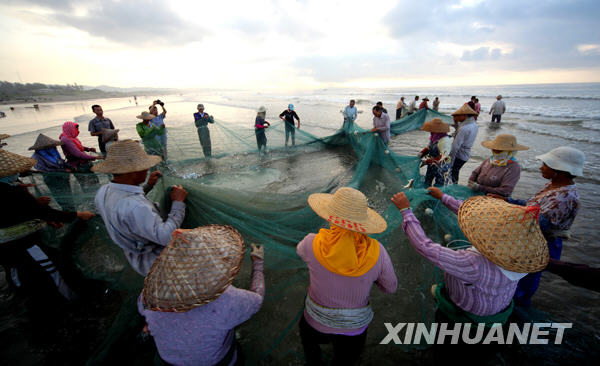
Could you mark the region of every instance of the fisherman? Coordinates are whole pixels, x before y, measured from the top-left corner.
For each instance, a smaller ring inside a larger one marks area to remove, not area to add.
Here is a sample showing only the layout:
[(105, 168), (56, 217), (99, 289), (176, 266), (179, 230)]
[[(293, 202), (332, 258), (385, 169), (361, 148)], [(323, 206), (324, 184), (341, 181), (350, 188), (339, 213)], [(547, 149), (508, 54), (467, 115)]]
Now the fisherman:
[(288, 146), (289, 135), (291, 134), (292, 144), (294, 147), (295, 143), (295, 132), (294, 119), (296, 119), (298, 124), (298, 129), (300, 129), (300, 119), (297, 114), (294, 110), (294, 104), (289, 104), (287, 109), (280, 113), (279, 118), (284, 121), (285, 129), (285, 146)]
[(91, 194), (97, 190), (99, 183), (99, 179), (95, 174), (91, 174), (92, 161), (96, 160), (103, 159), (103, 156), (99, 156), (87, 154), (86, 152), (96, 152), (95, 148), (85, 147), (78, 138), (80, 132), (78, 124), (69, 121), (64, 123), (62, 129), (63, 131), (59, 138), (62, 143), (61, 147), (66, 160), (67, 164), (72, 171), (79, 173), (74, 176), (79, 183), (83, 191), (87, 194)]
[(499, 95), (495, 98), (497, 99), (493, 104), (491, 108), (489, 114), (493, 116), (492, 117), (491, 122), (494, 123), (494, 122), (499, 124), (501, 121), (501, 117), (506, 111), (506, 106), (504, 101), (502, 101), (502, 95)]
[(102, 139), (102, 133), (103, 129), (115, 129), (114, 125), (110, 119), (103, 116), (103, 108), (99, 105), (96, 104), (91, 107), (96, 116), (96, 117), (89, 121), (88, 128), (91, 136), (98, 136), (98, 143), (100, 151), (106, 157), (106, 148), (105, 143)]
[(161, 359), (170, 365), (244, 365), (240, 344), (236, 340), (235, 327), (250, 319), (261, 307), (265, 293), (263, 269), (264, 265), (264, 248), (251, 245), (252, 279), (250, 290), (239, 289), (231, 284), (240, 269), (244, 255), (244, 242), (242, 237), (232, 226), (210, 225), (190, 230), (175, 230), (171, 241), (155, 262), (146, 278), (144, 288), (138, 299), (138, 310), (145, 318)]
[(406, 112), (407, 105), (406, 104), (404, 101), (405, 98), (402, 96), (397, 104), (396, 111), (396, 120), (398, 120), (405, 116)]
[(429, 101), (428, 97), (424, 97), (426, 98), (423, 98), (421, 104), (419, 106), (419, 110), (424, 109), (429, 109), (428, 104), (427, 102)]
[(63, 222), (74, 222), (77, 218), (86, 221), (95, 216), (92, 212), (84, 211), (75, 212), (55, 210), (49, 206), (50, 197), (33, 197), (25, 187), (18, 185), (13, 185), (17, 180), (19, 174), (27, 171), (36, 164), (36, 160), (12, 153), (0, 148), (0, 197), (3, 207), (0, 211), (0, 262), (4, 268), (8, 280), (13, 287), (24, 289), (34, 300), (31, 305), (37, 307), (47, 315), (48, 301), (57, 291), (65, 300), (75, 300), (77, 296), (66, 283), (56, 266), (49, 256), (53, 251), (42, 244), (41, 231), (49, 224), (54, 227), (61, 227)]
[(450, 166), (450, 156), (451, 142), (448, 133), (451, 127), (438, 118), (435, 118), (424, 123), (421, 130), (431, 133), (428, 146), (421, 151), (420, 155), (422, 159), (426, 159), (427, 169), (424, 183), (426, 187), (430, 187), (433, 183), (439, 187), (446, 185), (447, 181), (447, 176)]
[(354, 99), (350, 100), (349, 105), (345, 107), (343, 112), (344, 120), (344, 128), (350, 128), (354, 123), (357, 117), (358, 111), (357, 113), (357, 109), (355, 106), (355, 100)]
[[(575, 177), (582, 176), (585, 159), (584, 153), (573, 147), (562, 146), (536, 157), (543, 162), (540, 170), (542, 177), (550, 181), (543, 188), (527, 201), (493, 195), (495, 197), (505, 200), (510, 203), (530, 207), (540, 207), (539, 223), (541, 230), (544, 235), (551, 258), (559, 260), (562, 252), (562, 239), (570, 237), (568, 231), (572, 225), (580, 207), (579, 196), (576, 185), (574, 181)], [(530, 306), (532, 297), (537, 290), (543, 272), (536, 272), (529, 275), (521, 280), (515, 294), (515, 304), (525, 307)]]
[(55, 140), (43, 134), (39, 134), (33, 146), (30, 147), (29, 150), (35, 150), (32, 158), (36, 160), (35, 169), (41, 172), (50, 173), (42, 175), (43, 179), (51, 193), (53, 197), (59, 204), (63, 210), (70, 210), (75, 209), (75, 205), (73, 199), (70, 187), (70, 178), (69, 174), (59, 174), (62, 173), (70, 173), (71, 169), (63, 159), (58, 151), (57, 147), (65, 144), (61, 141)]
[(432, 109), (435, 111), (439, 111), (439, 106), (440, 102), (438, 97), (437, 96), (434, 98), (433, 105)]
[(472, 147), (478, 132), (478, 127), (474, 118), (477, 113), (466, 104), (465, 104), (452, 114), (455, 123), (458, 123), (458, 129), (454, 138), (451, 149), (450, 156), (452, 160), (451, 164), (451, 178), (453, 183), (457, 185), (459, 178), (459, 172), (463, 165), (469, 160), (471, 153), (471, 147)]
[(180, 186), (173, 186), (169, 196), (172, 202), (170, 212), (166, 220), (161, 217), (157, 207), (145, 195), (152, 189), (162, 174), (156, 171), (151, 174), (143, 188), (139, 186), (146, 180), (149, 169), (159, 164), (162, 159), (158, 156), (147, 155), (138, 142), (129, 139), (116, 142), (111, 148), (105, 161), (98, 164), (92, 168), (93, 172), (112, 174), (113, 178), (111, 182), (101, 187), (96, 194), (95, 203), (97, 209), (104, 221), (106, 229), (114, 243), (123, 249), (126, 257), (133, 269), (141, 275), (145, 276), (156, 258), (170, 241), (173, 231), (180, 226), (184, 218), (186, 206), (184, 202), (187, 196), (187, 191)]
[[(160, 134), (155, 136), (156, 140), (162, 145), (163, 152), (162, 154), (163, 160), (167, 160), (167, 132), (164, 120), (166, 117), (167, 110), (164, 107), (164, 102), (157, 99), (153, 103), (149, 108), (149, 113), (155, 116), (151, 121), (152, 125), (158, 128), (164, 128), (164, 134)], [(162, 111), (159, 115), (156, 105), (160, 105), (162, 110)]]
[(388, 144), (390, 139), (390, 128), (391, 124), (389, 116), (384, 112), (380, 106), (375, 106), (372, 110), (374, 116), (373, 119), (373, 127), (369, 132), (377, 132), (385, 144)]
[(308, 203), (315, 213), (330, 223), (330, 229), (320, 229), (319, 234), (309, 234), (297, 245), (296, 252), (307, 265), (310, 277), (310, 283), (305, 303), (304, 313), (300, 321), (299, 327), (307, 365), (323, 365), (320, 344), (332, 343), (334, 352), (333, 365), (353, 365), (357, 363), (364, 347), (367, 334), (367, 329), (373, 318), (373, 312), (369, 299), (371, 288), (374, 282), (384, 293), (395, 293), (397, 288), (397, 278), (390, 258), (384, 246), (368, 235), (384, 232), (387, 226), (385, 219), (367, 206), (367, 198), (359, 191), (349, 187), (342, 187), (333, 194), (316, 193), (309, 196)]
[(204, 112), (204, 104), (198, 104), (197, 107), (198, 112), (193, 114), (194, 118), (194, 122), (197, 129), (198, 136), (203, 150), (204, 156), (208, 159), (211, 155), (211, 144), (210, 131), (208, 128), (208, 123), (214, 123), (214, 117)]
[(267, 138), (265, 132), (266, 128), (270, 127), (270, 123), (265, 120), (266, 114), (266, 108), (263, 106), (259, 107), (255, 121), (255, 132), (259, 154), (261, 154), (261, 149), (265, 154), (266, 152)]
[(408, 115), (410, 115), (414, 113), (417, 109), (417, 104), (416, 104), (419, 99), (419, 96), (415, 96), (414, 100), (410, 102), (408, 109)]
[(481, 145), (492, 150), (492, 154), (489, 159), (485, 159), (471, 174), (468, 185), (473, 191), (486, 193), (491, 193), (506, 197), (510, 196), (520, 178), (520, 166), (515, 157), (517, 151), (528, 150), (529, 147), (518, 144), (515, 136), (507, 134), (502, 134), (497, 136), (493, 141), (483, 141)]
[(164, 152), (163, 145), (156, 138), (156, 136), (164, 135), (166, 132), (165, 125), (158, 127), (151, 122), (156, 116), (144, 111), (139, 115), (135, 117), (143, 120), (136, 125), (136, 128), (138, 134), (142, 140), (146, 153), (153, 155), (161, 156), (164, 161)]
[[(513, 296), (519, 280), (529, 273), (538, 271), (546, 267), (549, 258), (547, 248), (537, 222), (538, 209), (527, 210), (490, 197), (480, 196), (473, 197), (463, 202), (443, 193), (439, 188), (431, 187), (427, 190), (435, 198), (440, 200), (451, 211), (458, 215), (458, 225), (473, 247), (462, 250), (455, 250), (436, 243), (428, 238), (411, 209), (409, 200), (403, 192), (394, 195), (392, 201), (402, 213), (402, 227), (411, 244), (418, 253), (444, 272), (444, 281), (432, 286), (431, 290), (438, 308), (435, 317), (436, 323), (449, 323), (448, 329), (456, 329), (454, 323), (471, 323), (472, 334), (482, 322), (489, 333), (494, 326), (506, 324), (514, 308)], [(442, 347), (441, 351), (455, 351), (446, 356), (452, 355), (463, 361), (466, 351), (478, 364), (485, 363), (480, 357), (486, 354), (495, 354), (466, 344), (452, 344), (447, 347)], [(444, 358), (448, 362), (456, 363), (456, 359)], [(481, 354), (476, 357), (473, 351), (479, 350)]]
[(387, 109), (383, 107), (383, 103), (380, 101), (379, 100), (376, 104), (376, 106), (380, 107), (382, 109), (383, 113), (387, 113), (386, 114), (388, 113)]

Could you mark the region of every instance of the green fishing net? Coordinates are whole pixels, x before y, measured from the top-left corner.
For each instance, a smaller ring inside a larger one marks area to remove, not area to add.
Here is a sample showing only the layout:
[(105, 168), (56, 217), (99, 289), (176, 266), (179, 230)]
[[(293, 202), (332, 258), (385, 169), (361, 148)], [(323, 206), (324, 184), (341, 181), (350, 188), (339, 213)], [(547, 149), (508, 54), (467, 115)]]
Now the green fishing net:
[[(164, 176), (148, 195), (151, 200), (159, 203), (165, 214), (169, 211), (169, 187), (181, 184), (188, 192), (186, 214), (182, 227), (191, 228), (208, 224), (224, 224), (234, 226), (244, 237), (246, 242), (265, 245), (265, 268), (266, 296), (261, 310), (236, 330), (248, 364), (302, 364), (304, 359), (297, 323), (301, 315), (308, 285), (308, 270), (296, 253), (295, 247), (306, 235), (328, 225), (307, 206), (308, 195), (318, 192), (332, 192), (343, 185), (359, 189), (367, 196), (370, 206), (383, 215), (389, 225), (385, 232), (375, 236), (387, 249), (393, 262), (399, 282), (396, 294), (384, 294), (374, 285), (370, 299), (376, 316), (369, 327), (364, 357), (384, 357), (391, 364), (402, 353), (415, 351), (416, 345), (378, 346), (387, 333), (384, 322), (432, 322), (434, 307), (429, 291), (430, 286), (442, 277), (440, 272), (416, 253), (401, 230), (402, 216), (389, 199), (400, 190), (409, 196), (414, 211), (430, 238), (445, 245), (463, 245), (465, 238), (458, 227), (455, 215), (426, 193), (419, 170), (420, 160), (417, 156), (403, 156), (396, 153), (375, 134), (354, 125), (346, 127), (327, 137), (317, 137), (300, 129), (295, 130), (295, 147), (284, 148), (285, 132), (283, 123), (274, 123), (266, 132), (268, 153), (258, 156), (254, 129), (227, 125), (217, 120), (210, 128), (213, 150), (213, 159), (200, 158), (202, 150), (194, 131), (169, 129), (168, 162), (158, 167)], [(143, 278), (131, 270), (120, 248), (111, 241), (99, 216), (86, 224), (46, 232), (46, 244), (62, 250), (81, 275), (89, 280), (104, 281), (110, 289), (121, 292), (123, 301), (120, 310), (102, 343), (88, 361), (90, 365), (123, 362), (123, 350), (129, 350), (142, 329), (135, 302), (143, 286)], [(53, 205), (68, 210), (94, 210), (94, 197), (99, 186), (110, 181), (110, 176), (89, 174), (35, 173), (32, 178), (41, 194), (53, 196)], [(424, 122), (436, 117), (452, 124), (452, 117), (430, 110), (422, 110), (391, 124), (391, 134), (396, 135), (420, 128)], [(233, 285), (248, 289), (250, 282), (250, 261), (247, 257)], [(465, 187), (454, 185), (443, 188), (445, 192), (463, 200), (473, 194)], [(152, 360), (153, 354), (129, 355), (132, 360)], [(426, 208), (433, 209), (433, 215), (425, 213)], [(413, 179), (412, 188), (404, 187)], [(424, 131), (423, 145), (428, 141)]]

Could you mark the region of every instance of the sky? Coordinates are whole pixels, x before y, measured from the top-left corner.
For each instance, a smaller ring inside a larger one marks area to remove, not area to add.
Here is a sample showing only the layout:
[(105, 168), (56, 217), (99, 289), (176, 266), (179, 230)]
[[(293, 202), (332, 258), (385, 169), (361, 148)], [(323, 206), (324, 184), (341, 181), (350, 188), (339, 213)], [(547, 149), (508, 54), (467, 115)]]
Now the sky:
[(600, 81), (600, 0), (525, 1), (436, 0), (398, 1), (256, 0), (250, 1), (114, 0), (0, 0), (0, 80), (57, 84), (106, 85), (125, 87), (211, 88), (261, 90), (305, 90), (336, 87), (365, 88), (416, 86), (487, 85)]

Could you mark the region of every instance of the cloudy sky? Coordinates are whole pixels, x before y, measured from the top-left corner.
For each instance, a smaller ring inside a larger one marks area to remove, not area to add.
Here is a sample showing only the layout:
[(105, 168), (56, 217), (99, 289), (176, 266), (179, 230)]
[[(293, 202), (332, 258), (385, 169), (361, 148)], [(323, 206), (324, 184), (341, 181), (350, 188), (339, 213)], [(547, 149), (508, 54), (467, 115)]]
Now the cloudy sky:
[(371, 87), (471, 85), (600, 81), (600, 0), (525, 1), (521, 0), (457, 0), (447, 1), (425, 0), (406, 1), (376, 0), (221, 1), (149, 0), (96, 1), (62, 0), (0, 0), (0, 80), (91, 85), (263, 89), (305, 89), (331, 87)]

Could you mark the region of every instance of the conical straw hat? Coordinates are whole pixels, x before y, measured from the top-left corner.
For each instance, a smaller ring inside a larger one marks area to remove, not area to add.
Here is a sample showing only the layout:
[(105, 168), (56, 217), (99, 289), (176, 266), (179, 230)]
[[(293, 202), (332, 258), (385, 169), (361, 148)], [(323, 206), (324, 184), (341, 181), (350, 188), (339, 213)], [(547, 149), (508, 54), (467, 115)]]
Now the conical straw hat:
[(367, 206), (367, 199), (361, 191), (348, 187), (342, 187), (333, 194), (316, 193), (309, 196), (308, 201), (311, 208), (321, 217), (333, 224), (349, 230), (367, 234), (372, 233), (380, 233), (386, 230), (387, 226), (386, 220), (376, 212)]
[(242, 236), (233, 227), (220, 225), (211, 225), (189, 230), (179, 229), (174, 231), (172, 239), (155, 261), (146, 277), (143, 292), (143, 297), (145, 304), (150, 310), (170, 312), (184, 312), (203, 305), (215, 300), (223, 293), (232, 282), (239, 270), (244, 256), (244, 242)]
[(512, 151), (528, 150), (530, 148), (526, 146), (518, 144), (515, 136), (508, 134), (499, 134), (494, 140), (490, 140), (484, 141), (480, 144), (485, 147), (493, 150)]
[(140, 115), (136, 116), (136, 118), (144, 120), (150, 120), (156, 117), (155, 115), (150, 113), (146, 111), (142, 111)]
[(24, 172), (32, 168), (36, 164), (36, 160), (28, 157), (23, 156), (7, 151), (3, 149), (0, 149), (0, 178), (1, 178)]
[(543, 236), (538, 223), (539, 207), (535, 206), (526, 207), (510, 204), (500, 199), (484, 196), (476, 196), (464, 201), (458, 212), (458, 222), (461, 229), (473, 246), (490, 261), (506, 270), (523, 273), (530, 273), (539, 271), (545, 268), (549, 260), (549, 253), (546, 241)]
[(478, 113), (473, 110), (468, 104), (465, 104), (462, 106), (457, 110), (455, 112), (451, 114), (452, 116), (459, 115), (478, 115)]
[(121, 129), (103, 129), (102, 132), (102, 142), (105, 143), (114, 139), (115, 135), (116, 137), (117, 135), (120, 130)]
[(430, 121), (425, 122), (422, 127), (421, 130), (429, 132), (438, 133), (446, 133), (450, 131), (450, 125), (445, 123), (439, 118), (435, 118)]
[(29, 150), (41, 150), (53, 147), (64, 145), (63, 141), (55, 140), (43, 134), (39, 134), (33, 146), (29, 147), (28, 151)]
[(108, 150), (107, 156), (105, 160), (95, 165), (90, 169), (94, 172), (101, 173), (122, 174), (146, 170), (160, 163), (163, 159), (159, 156), (151, 155), (146, 154), (142, 146), (136, 141), (128, 139), (113, 143)]
[(2, 140), (6, 139), (10, 137), (10, 135), (6, 134), (0, 134), (0, 140)]

